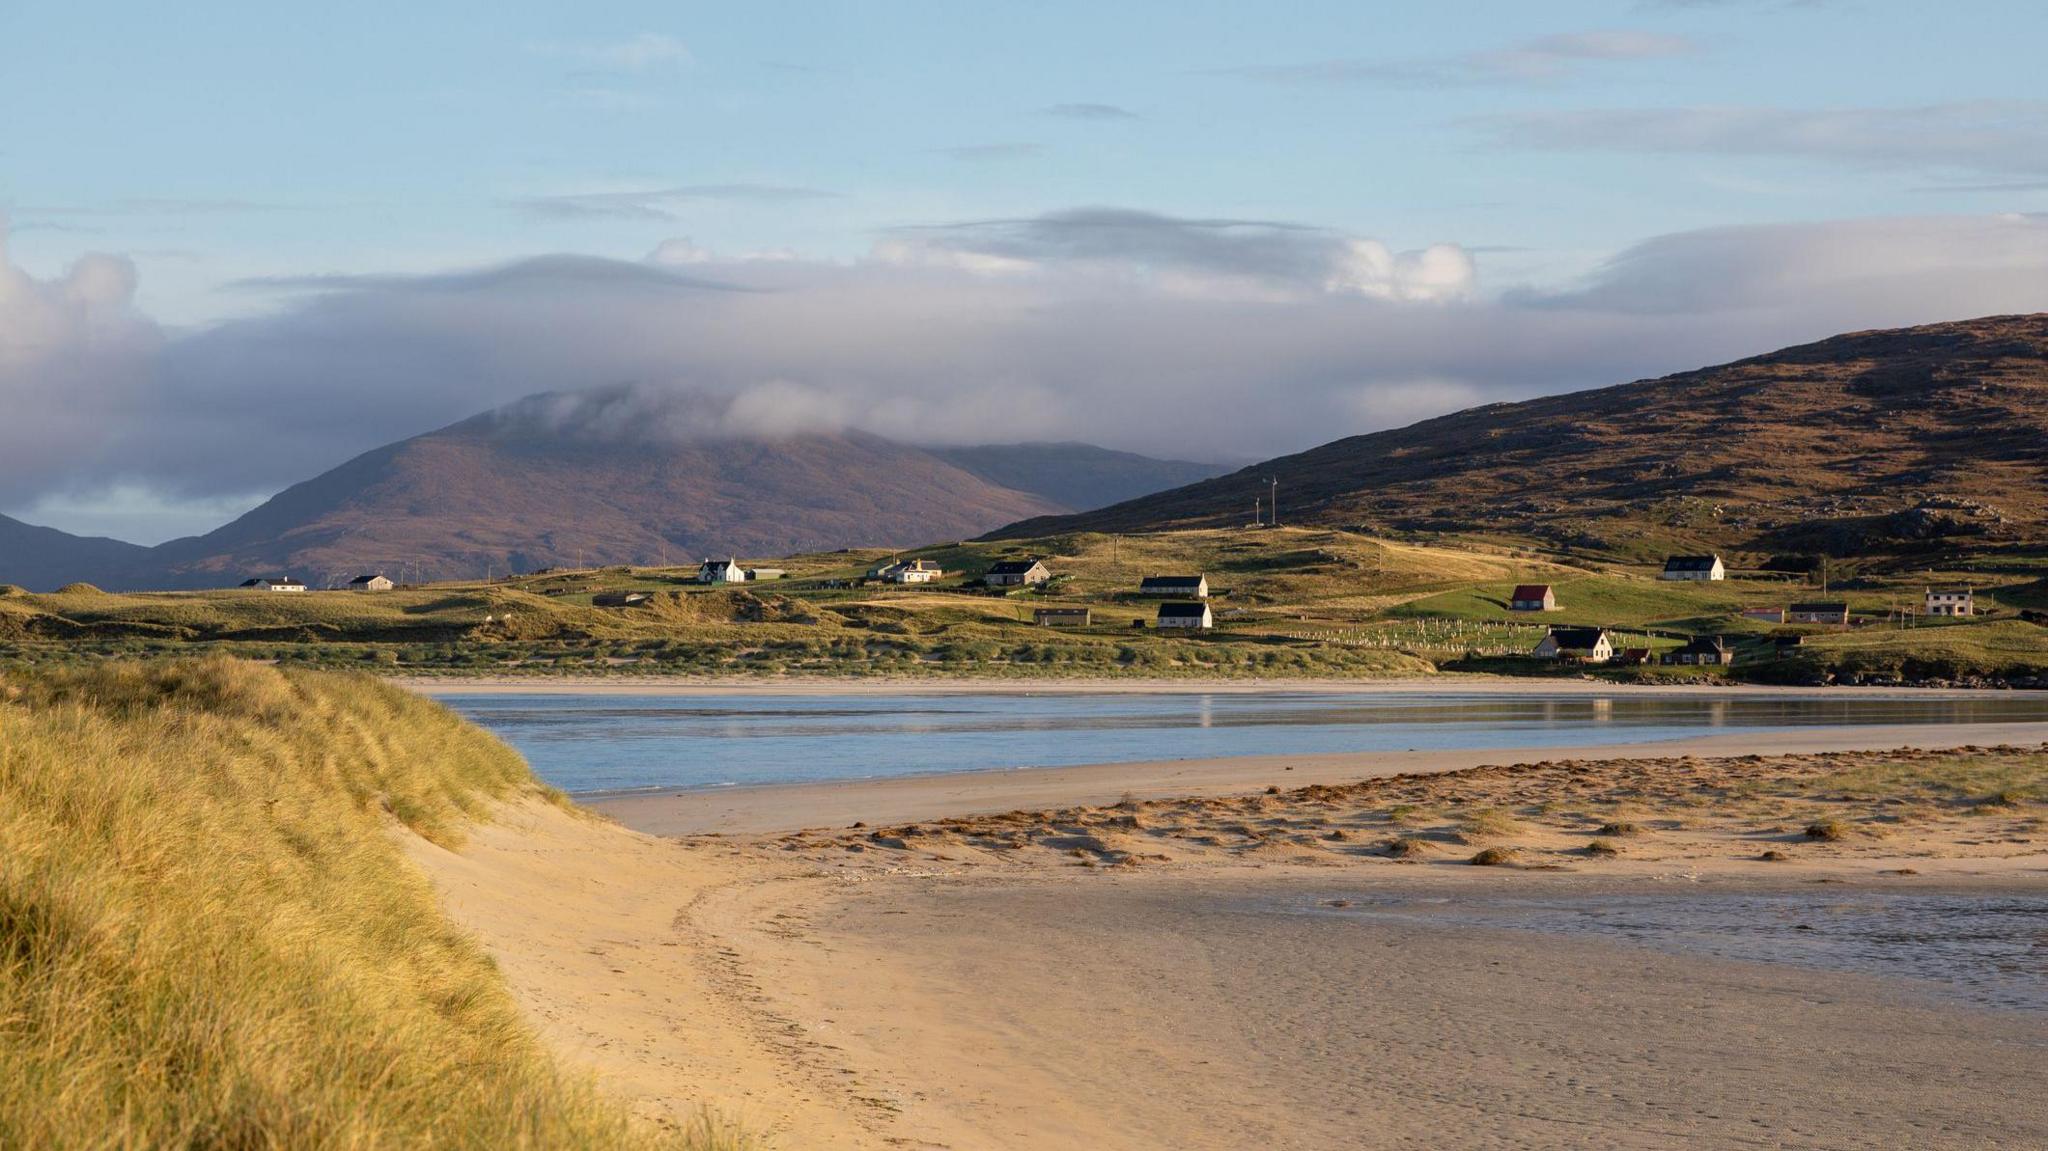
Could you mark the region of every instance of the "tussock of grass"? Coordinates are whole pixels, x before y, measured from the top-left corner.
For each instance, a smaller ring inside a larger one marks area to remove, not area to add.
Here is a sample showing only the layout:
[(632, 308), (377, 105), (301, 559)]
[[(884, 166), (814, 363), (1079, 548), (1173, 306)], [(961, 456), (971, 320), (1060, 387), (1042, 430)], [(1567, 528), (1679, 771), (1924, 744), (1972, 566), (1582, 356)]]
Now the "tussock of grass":
[(1643, 828), (1636, 823), (1625, 821), (1614, 821), (1603, 824), (1597, 829), (1596, 834), (1605, 837), (1634, 837), (1643, 834)]
[(1498, 809), (1482, 809), (1469, 814), (1460, 822), (1459, 837), (1466, 842), (1471, 843), (1504, 838), (1520, 833), (1524, 830), (1523, 825), (1509, 814)]
[(1803, 832), (1808, 839), (1829, 842), (1837, 842), (1848, 838), (1852, 833), (1852, 826), (1841, 819), (1827, 818), (1809, 823)]
[(1518, 850), (1512, 847), (1490, 847), (1481, 850), (1470, 858), (1469, 863), (1478, 866), (1500, 866), (1513, 863), (1518, 858)]
[(1588, 842), (1583, 849), (1585, 854), (1592, 857), (1614, 857), (1620, 854), (1619, 847), (1609, 839), (1603, 838), (1597, 838)]
[(369, 680), (214, 660), (11, 677), (0, 695), (0, 1147), (581, 1148), (735, 1145), (708, 1125), (713, 1141), (642, 1129), (580, 1081), (559, 1074), (523, 1024), (487, 956), (442, 916), (428, 883), (406, 863), (391, 833), (393, 819), (446, 844), (495, 797), (538, 788), (518, 755), (438, 706)]
[(1382, 849), (1384, 854), (1391, 858), (1402, 859), (1423, 858), (1430, 854), (1432, 847), (1426, 840), (1414, 837), (1397, 837), (1387, 842)]

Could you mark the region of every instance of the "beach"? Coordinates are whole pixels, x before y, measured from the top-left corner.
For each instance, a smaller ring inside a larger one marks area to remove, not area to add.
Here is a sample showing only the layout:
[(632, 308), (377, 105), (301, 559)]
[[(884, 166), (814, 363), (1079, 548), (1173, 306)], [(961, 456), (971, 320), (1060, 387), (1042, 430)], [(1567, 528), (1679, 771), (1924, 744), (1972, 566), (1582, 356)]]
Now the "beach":
[[(1885, 969), (1726, 958), (1695, 946), (1516, 927), (1517, 909), (1533, 901), (1786, 900), (1829, 931), (1828, 909), (1861, 901), (2009, 899), (2033, 909), (2048, 892), (2048, 808), (2035, 793), (2048, 747), (1802, 751), (1751, 748), (1583, 759), (1551, 750), (1540, 763), (1407, 772), (1329, 764), (1330, 783), (1264, 764), (1283, 783), (1146, 797), (759, 832), (662, 838), (545, 804), (510, 807), (459, 851), (414, 847), (455, 917), (483, 940), (547, 1040), (652, 1116), (678, 1122), (707, 1105), (791, 1147), (1399, 1147), (1980, 1147), (2048, 1144), (2048, 1010), (2000, 1008)], [(872, 810), (907, 810), (895, 788), (928, 781), (869, 781)]]

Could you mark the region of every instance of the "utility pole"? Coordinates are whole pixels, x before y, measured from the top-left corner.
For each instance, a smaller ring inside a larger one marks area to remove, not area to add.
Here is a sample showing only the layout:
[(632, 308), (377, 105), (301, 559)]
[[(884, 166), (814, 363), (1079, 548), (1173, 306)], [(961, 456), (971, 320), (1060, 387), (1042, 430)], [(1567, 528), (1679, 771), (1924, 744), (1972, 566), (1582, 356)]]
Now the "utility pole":
[(1263, 522), (1262, 509), (1262, 503), (1263, 497), (1255, 497), (1254, 508), (1255, 512), (1254, 519), (1254, 527), (1262, 526)]
[(1269, 477), (1268, 481), (1271, 487), (1271, 495), (1268, 505), (1270, 511), (1272, 527), (1279, 528), (1281, 521), (1278, 513), (1277, 496), (1277, 490), (1278, 484), (1277, 477)]

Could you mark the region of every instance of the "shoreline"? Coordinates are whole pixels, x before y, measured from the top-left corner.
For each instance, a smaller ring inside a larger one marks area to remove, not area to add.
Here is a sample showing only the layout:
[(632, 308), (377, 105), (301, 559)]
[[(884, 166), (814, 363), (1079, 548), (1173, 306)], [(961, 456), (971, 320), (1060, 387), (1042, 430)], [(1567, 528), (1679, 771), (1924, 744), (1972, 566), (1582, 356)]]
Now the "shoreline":
[(1982, 697), (1986, 695), (2025, 695), (2027, 689), (1853, 685), (1783, 686), (1741, 683), (1619, 683), (1582, 679), (1559, 679), (1445, 673), (1431, 678), (1243, 678), (1213, 679), (1080, 677), (1037, 679), (989, 677), (814, 677), (794, 678), (536, 675), (532, 676), (391, 676), (385, 682), (425, 695), (784, 695), (788, 696), (1102, 694), (1243, 694), (1494, 693), (1510, 695), (1759, 695), (1824, 698), (1852, 695), (1875, 698)]
[(1113, 804), (1128, 796), (1140, 799), (1193, 798), (1248, 793), (1270, 786), (1337, 785), (1404, 774), (1433, 774), (1492, 765), (1580, 760), (1642, 760), (1689, 756), (1871, 752), (2048, 743), (2048, 721), (1986, 724), (1906, 724), (1806, 728), (1787, 732), (1742, 732), (1641, 743), (1551, 747), (1336, 753), (1141, 761), (1056, 767), (954, 771), (895, 777), (647, 792), (594, 793), (575, 796), (576, 803), (635, 830), (654, 835), (765, 835), (809, 828), (916, 821), (1018, 810)]

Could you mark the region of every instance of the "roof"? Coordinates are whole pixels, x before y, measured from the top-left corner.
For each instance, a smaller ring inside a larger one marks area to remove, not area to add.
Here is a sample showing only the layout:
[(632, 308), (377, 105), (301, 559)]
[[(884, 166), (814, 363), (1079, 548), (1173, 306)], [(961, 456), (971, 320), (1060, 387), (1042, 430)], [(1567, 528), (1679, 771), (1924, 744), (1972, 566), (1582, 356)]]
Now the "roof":
[(1973, 589), (1967, 588), (1930, 588), (1926, 594), (1944, 596), (1973, 596)]
[(352, 584), (367, 584), (375, 580), (389, 578), (380, 573), (375, 574), (367, 574), (356, 577), (349, 582)]
[(1032, 569), (1041, 565), (1041, 561), (1037, 559), (1028, 559), (1024, 560), (1007, 560), (996, 563), (989, 570), (988, 574), (995, 575), (1019, 575), (1028, 573)]
[(1721, 559), (1716, 555), (1675, 555), (1667, 558), (1664, 567), (1665, 571), (1710, 571)]
[(1837, 602), (1811, 602), (1807, 603), (1793, 603), (1788, 610), (1793, 613), (1836, 614), (1846, 614), (1848, 607), (1847, 603)]
[(298, 585), (301, 581), (288, 577), (255, 577), (243, 582), (240, 586), (247, 587), (287, 585)]
[(1552, 593), (1551, 585), (1517, 585), (1511, 597), (1511, 601), (1536, 600), (1541, 600)]
[(1141, 586), (1195, 586), (1205, 582), (1205, 575), (1174, 575), (1172, 576), (1148, 576), (1143, 578)]
[(1606, 636), (1605, 629), (1586, 627), (1563, 627), (1550, 629), (1549, 635), (1560, 649), (1592, 649)]
[(1164, 603), (1159, 606), (1158, 618), (1199, 618), (1209, 611), (1208, 605), (1201, 603)]
[(1084, 607), (1073, 608), (1037, 608), (1034, 614), (1040, 617), (1070, 615), (1085, 616), (1091, 614), (1091, 609)]
[(1727, 650), (1727, 646), (1720, 636), (1695, 636), (1677, 650), (1683, 653), (1700, 654), (1704, 653), (1721, 654)]
[(722, 568), (738, 566), (736, 557), (730, 557), (724, 560), (712, 559), (705, 559), (700, 565), (700, 567), (718, 567)]

